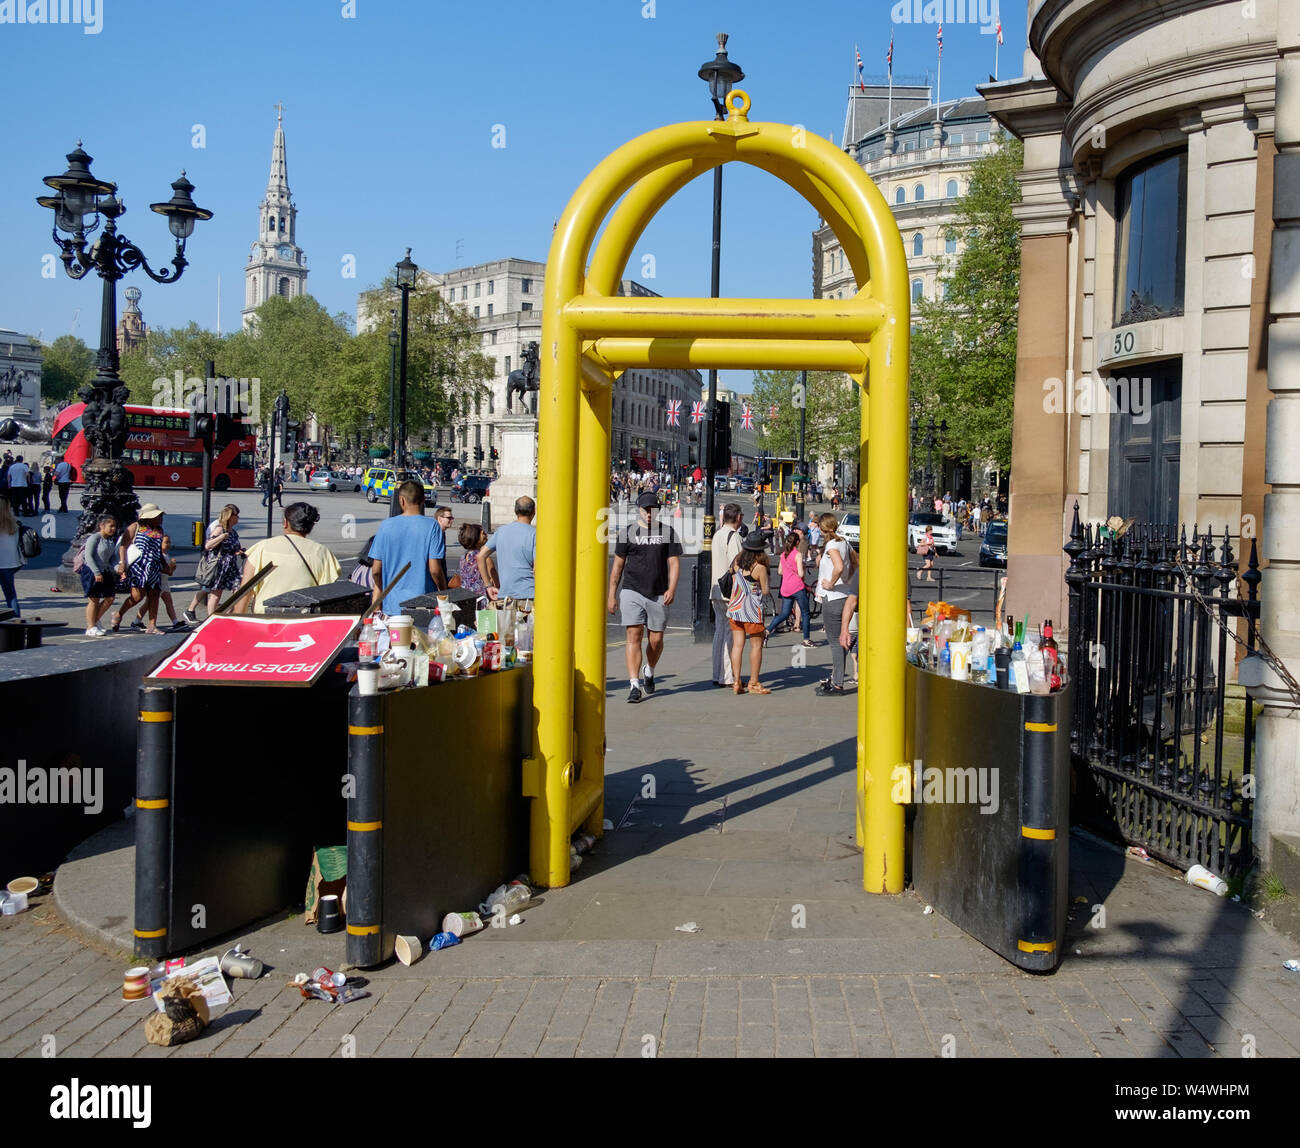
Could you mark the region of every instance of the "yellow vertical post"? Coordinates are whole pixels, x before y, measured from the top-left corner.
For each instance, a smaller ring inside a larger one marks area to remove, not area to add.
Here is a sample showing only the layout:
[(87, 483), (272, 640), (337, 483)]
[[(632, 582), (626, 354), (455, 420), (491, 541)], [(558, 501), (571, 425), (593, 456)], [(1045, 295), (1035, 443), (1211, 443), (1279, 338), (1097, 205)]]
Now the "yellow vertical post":
[(567, 885), (569, 878), (568, 818), (574, 759), (574, 560), (577, 523), (575, 518), (580, 384), (580, 339), (563, 316), (564, 303), (582, 290), (578, 276), (565, 283), (557, 253), (562, 249), (571, 220), (566, 216), (564, 229), (557, 229), (544, 290), (539, 403), (539, 441), (545, 453), (538, 466), (538, 538), (535, 564), (537, 585), (533, 673), (536, 752), (526, 790), (532, 798), (530, 816), (530, 873), (535, 882), (550, 887)]
[(872, 892), (900, 893), (904, 886), (904, 806), (892, 801), (893, 769), (904, 762), (905, 699), (904, 694), (905, 605), (907, 586), (906, 513), (908, 313), (905, 300), (901, 312), (897, 308), (869, 344), (869, 399), (860, 472), (868, 477), (865, 517), (869, 527), (867, 554), (871, 564), (860, 601), (863, 607), (859, 630), (859, 731), (869, 731), (865, 741), (864, 889)]
[[(579, 408), (579, 456), (577, 462), (577, 524), (575, 581), (575, 723), (576, 755), (582, 769), (581, 785), (585, 792), (596, 786), (600, 797), (583, 821), (584, 828), (598, 836), (602, 835), (605, 722), (607, 564), (608, 560), (611, 396), (611, 386), (606, 382), (584, 387)], [(581, 816), (581, 810), (574, 810), (573, 819)]]
[[(862, 623), (866, 616), (868, 579), (860, 571), (859, 584), (858, 690), (856, 719), (857, 769), (857, 789), (855, 835), (856, 844), (865, 850), (866, 836), (866, 822), (865, 805), (867, 770), (866, 748), (868, 744), (868, 695), (865, 670), (866, 628)], [(859, 465), (858, 469), (860, 536), (859, 558), (862, 563), (871, 563), (879, 546), (872, 545), (875, 540), (868, 528), (868, 495), (870, 484), (867, 463), (869, 455), (870, 415), (871, 404), (867, 375), (857, 379), (860, 413)]]

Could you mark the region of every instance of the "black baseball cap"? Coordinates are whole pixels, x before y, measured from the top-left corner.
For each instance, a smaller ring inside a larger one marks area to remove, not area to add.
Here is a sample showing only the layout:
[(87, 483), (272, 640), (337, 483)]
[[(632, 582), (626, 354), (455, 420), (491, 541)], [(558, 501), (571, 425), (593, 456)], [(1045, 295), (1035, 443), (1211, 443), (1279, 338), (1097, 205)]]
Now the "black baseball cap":
[(660, 504), (657, 494), (647, 491), (638, 496), (637, 503), (638, 507), (647, 509), (658, 508)]

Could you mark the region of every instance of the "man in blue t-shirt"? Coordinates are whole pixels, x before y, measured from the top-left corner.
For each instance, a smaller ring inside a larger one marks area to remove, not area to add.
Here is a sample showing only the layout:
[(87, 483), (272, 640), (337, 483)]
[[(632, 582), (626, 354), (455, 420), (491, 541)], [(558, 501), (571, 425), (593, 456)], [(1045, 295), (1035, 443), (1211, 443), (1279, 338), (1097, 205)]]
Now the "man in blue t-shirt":
[[(424, 488), (420, 482), (406, 481), (397, 489), (401, 514), (383, 521), (374, 537), (370, 549), (374, 604), (379, 604), (386, 613), (397, 613), (403, 602), (447, 587), (445, 572), (446, 536), (435, 518), (424, 517)], [(380, 603), (382, 586), (409, 563), (409, 568)]]
[[(499, 597), (522, 599), (534, 599), (534, 572), (536, 541), (536, 529), (532, 524), (536, 509), (533, 500), (522, 495), (514, 504), (516, 520), (499, 528), (479, 553), (477, 561), (488, 597), (494, 601)], [(494, 557), (496, 569), (494, 573), (489, 553)]]

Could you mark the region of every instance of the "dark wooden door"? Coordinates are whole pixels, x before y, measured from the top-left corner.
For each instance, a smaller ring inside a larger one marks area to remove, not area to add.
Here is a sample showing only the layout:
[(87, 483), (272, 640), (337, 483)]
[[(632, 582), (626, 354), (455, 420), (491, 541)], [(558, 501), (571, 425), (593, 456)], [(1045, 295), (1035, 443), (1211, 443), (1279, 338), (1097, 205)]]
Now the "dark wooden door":
[(1132, 367), (1127, 386), (1113, 386), (1110, 415), (1109, 514), (1144, 522), (1177, 526), (1181, 439), (1181, 359)]

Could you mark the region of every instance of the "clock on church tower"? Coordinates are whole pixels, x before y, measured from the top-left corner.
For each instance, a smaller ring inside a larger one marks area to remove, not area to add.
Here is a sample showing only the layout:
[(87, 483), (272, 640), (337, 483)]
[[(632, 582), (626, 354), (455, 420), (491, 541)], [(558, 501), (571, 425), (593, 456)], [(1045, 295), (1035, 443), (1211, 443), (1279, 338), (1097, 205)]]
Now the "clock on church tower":
[(246, 297), (242, 313), (245, 327), (249, 326), (259, 306), (274, 296), (295, 298), (306, 293), (307, 268), (304, 254), (296, 242), (296, 208), (288, 185), (285, 137), (282, 122), (282, 108), (277, 104), (277, 125), (274, 138), (269, 178), (265, 196), (259, 207), (259, 235), (253, 246), (245, 269)]

